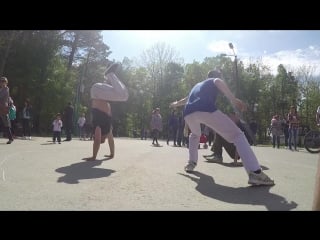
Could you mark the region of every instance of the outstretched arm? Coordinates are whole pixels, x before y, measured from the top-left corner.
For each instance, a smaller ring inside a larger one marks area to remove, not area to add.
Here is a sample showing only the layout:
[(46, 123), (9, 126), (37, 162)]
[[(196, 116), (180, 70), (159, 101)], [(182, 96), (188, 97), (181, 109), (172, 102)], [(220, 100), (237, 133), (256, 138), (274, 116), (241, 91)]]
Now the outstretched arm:
[(178, 101), (173, 102), (168, 106), (172, 108), (175, 107), (183, 106), (187, 103), (188, 97), (184, 97), (186, 98), (181, 99)]
[(223, 80), (216, 78), (214, 81), (214, 82), (216, 86), (228, 99), (232, 105), (241, 111), (243, 111), (247, 110), (247, 105), (239, 99), (235, 97)]

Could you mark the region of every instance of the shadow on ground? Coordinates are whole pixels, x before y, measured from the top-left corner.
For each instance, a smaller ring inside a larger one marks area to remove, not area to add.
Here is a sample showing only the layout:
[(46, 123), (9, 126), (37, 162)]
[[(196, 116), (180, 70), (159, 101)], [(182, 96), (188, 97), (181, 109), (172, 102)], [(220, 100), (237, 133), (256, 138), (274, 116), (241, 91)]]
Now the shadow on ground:
[[(243, 163), (241, 162), (237, 162), (236, 164), (233, 162), (223, 162), (221, 163), (208, 160), (207, 160), (204, 162), (210, 163), (214, 163), (222, 165), (228, 167), (243, 167)], [(261, 165), (260, 166), (262, 170), (269, 170), (269, 168), (265, 166)]]
[[(208, 197), (225, 202), (233, 204), (260, 205), (265, 206), (267, 210), (280, 211), (288, 211), (295, 208), (299, 205), (293, 201), (289, 202), (283, 197), (279, 195), (275, 194), (269, 192), (271, 186), (258, 186), (238, 187), (238, 188), (220, 185), (216, 183), (212, 177), (202, 173), (196, 171), (190, 174), (177, 173), (188, 178), (197, 183), (196, 190), (202, 194)], [(241, 208), (238, 209), (241, 210)]]
[(100, 165), (104, 161), (102, 160), (96, 160), (94, 161), (89, 161), (81, 162), (69, 165), (69, 166), (62, 167), (55, 170), (56, 172), (65, 174), (65, 175), (58, 178), (57, 182), (64, 182), (70, 184), (75, 184), (79, 183), (79, 180), (86, 179), (90, 179), (107, 177), (116, 171), (110, 169), (96, 168), (95, 167)]

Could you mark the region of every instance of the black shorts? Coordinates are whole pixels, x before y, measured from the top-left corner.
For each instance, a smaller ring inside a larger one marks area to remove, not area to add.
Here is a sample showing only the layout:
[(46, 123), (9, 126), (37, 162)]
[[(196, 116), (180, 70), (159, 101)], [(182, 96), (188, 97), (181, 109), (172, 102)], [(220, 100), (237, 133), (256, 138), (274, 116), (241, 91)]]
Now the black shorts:
[(111, 116), (110, 116), (104, 112), (101, 111), (97, 109), (94, 108), (91, 110), (92, 114), (92, 123), (94, 131), (98, 125), (101, 129), (101, 135), (106, 135), (110, 132), (111, 126)]

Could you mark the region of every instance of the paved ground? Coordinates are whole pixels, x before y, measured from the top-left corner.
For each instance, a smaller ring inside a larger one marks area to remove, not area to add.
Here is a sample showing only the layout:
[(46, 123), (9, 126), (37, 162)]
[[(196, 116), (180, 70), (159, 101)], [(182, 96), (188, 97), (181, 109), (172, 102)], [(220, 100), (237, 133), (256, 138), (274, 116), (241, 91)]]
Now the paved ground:
[(75, 139), (70, 142), (64, 142), (60, 145), (51, 143), (49, 138), (35, 137), (31, 140), (16, 140), (10, 145), (6, 145), (6, 139), (0, 138), (0, 210), (207, 210), (222, 211), (237, 210), (259, 210), (311, 210), (315, 176), (318, 156), (309, 153), (302, 149), (298, 152), (294, 152), (284, 149), (274, 149), (270, 147), (252, 147), (266, 173), (275, 179), (276, 185), (272, 187), (252, 187), (247, 184), (248, 178), (243, 167), (235, 167), (230, 164), (232, 160), (224, 154), (224, 164), (208, 163), (201, 155), (210, 154), (209, 150), (199, 149), (199, 161), (195, 174), (188, 174), (182, 171), (187, 159), (187, 149), (168, 146), (162, 141), (163, 147), (153, 147), (150, 140), (116, 138), (116, 158), (108, 160), (102, 156), (109, 153), (106, 143), (102, 145), (98, 157), (99, 161), (87, 162), (81, 159), (91, 155), (92, 142)]

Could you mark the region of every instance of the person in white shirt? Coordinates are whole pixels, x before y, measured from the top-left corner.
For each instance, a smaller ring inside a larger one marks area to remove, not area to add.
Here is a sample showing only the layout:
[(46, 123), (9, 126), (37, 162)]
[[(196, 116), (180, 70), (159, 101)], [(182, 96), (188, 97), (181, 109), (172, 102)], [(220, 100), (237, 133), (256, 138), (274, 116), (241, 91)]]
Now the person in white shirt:
[(56, 116), (56, 118), (53, 122), (52, 125), (53, 123), (53, 143), (56, 143), (56, 139), (60, 145), (61, 143), (61, 129), (63, 125), (61, 118), (61, 114), (59, 112)]
[(84, 127), (86, 122), (85, 113), (82, 113), (78, 120), (78, 123), (77, 121), (79, 128), (79, 135), (81, 141), (82, 139), (85, 140), (84, 131)]

